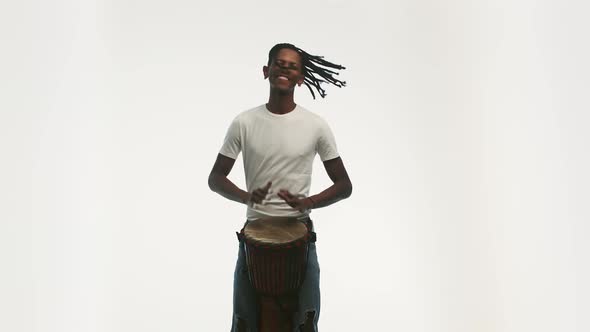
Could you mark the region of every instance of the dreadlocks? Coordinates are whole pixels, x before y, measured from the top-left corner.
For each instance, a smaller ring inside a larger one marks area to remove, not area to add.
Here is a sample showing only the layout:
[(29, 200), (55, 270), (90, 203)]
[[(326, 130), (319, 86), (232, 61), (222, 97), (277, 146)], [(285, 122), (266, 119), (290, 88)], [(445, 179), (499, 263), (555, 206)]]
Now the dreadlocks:
[(315, 99), (315, 94), (312, 87), (319, 93), (323, 99), (326, 95), (325, 91), (321, 86), (322, 83), (327, 82), (338, 87), (345, 87), (347, 82), (336, 79), (333, 75), (338, 75), (339, 73), (328, 68), (339, 70), (345, 69), (345, 66), (338, 65), (325, 60), (323, 56), (312, 55), (293, 45), (288, 43), (281, 43), (272, 47), (269, 52), (268, 65), (270, 66), (271, 63), (281, 49), (290, 49), (298, 52), (302, 60), (302, 72), (304, 76), (304, 83), (308, 88), (311, 93), (313, 98)]

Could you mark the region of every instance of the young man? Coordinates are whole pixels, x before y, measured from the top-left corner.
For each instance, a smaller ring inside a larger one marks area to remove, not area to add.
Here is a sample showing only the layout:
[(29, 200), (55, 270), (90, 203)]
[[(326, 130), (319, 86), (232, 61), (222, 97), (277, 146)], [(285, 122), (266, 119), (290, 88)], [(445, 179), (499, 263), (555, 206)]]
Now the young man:
[[(327, 82), (340, 87), (346, 84), (334, 78), (335, 71), (344, 67), (327, 62), (321, 57), (311, 55), (291, 44), (277, 44), (270, 51), (267, 65), (263, 67), (264, 78), (269, 80), (270, 94), (267, 103), (238, 115), (231, 124), (207, 182), (212, 190), (229, 199), (247, 205), (247, 220), (254, 220), (269, 217), (291, 217), (303, 220), (313, 227), (308, 215), (312, 209), (325, 207), (351, 195), (352, 185), (342, 161), (337, 151), (334, 137), (328, 125), (321, 117), (306, 110), (294, 102), (294, 88), (305, 83), (315, 99), (314, 88), (323, 98), (326, 94), (319, 83)], [(258, 331), (258, 317), (256, 295), (249, 281), (244, 254), (244, 245), (241, 241), (234, 278), (234, 312), (231, 332)], [(298, 304), (293, 320), (293, 331), (316, 331), (320, 308), (319, 273), (315, 244), (311, 243), (309, 248), (308, 265), (304, 282), (299, 293)], [(333, 184), (318, 194), (309, 196), (313, 159), (318, 153)], [(227, 178), (240, 151), (243, 155), (247, 190), (240, 189)]]

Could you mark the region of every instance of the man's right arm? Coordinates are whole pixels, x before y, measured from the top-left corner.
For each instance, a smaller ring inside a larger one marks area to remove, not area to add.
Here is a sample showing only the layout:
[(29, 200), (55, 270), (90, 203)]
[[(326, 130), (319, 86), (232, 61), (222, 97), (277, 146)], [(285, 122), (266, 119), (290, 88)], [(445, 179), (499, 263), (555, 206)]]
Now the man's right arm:
[(217, 158), (209, 176), (208, 181), (209, 188), (213, 191), (233, 201), (246, 204), (250, 201), (250, 194), (247, 192), (239, 188), (227, 178), (236, 160), (218, 153)]

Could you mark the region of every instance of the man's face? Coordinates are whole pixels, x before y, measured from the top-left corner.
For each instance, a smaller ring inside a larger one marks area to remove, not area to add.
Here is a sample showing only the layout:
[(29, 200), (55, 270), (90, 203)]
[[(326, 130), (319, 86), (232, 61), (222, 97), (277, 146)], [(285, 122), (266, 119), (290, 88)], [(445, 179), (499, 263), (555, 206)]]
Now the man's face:
[(296, 51), (289, 49), (280, 49), (276, 56), (271, 62), (269, 66), (264, 66), (263, 69), (264, 77), (269, 79), (269, 82), (272, 88), (278, 89), (282, 91), (292, 91), (296, 85), (301, 85), (304, 80), (304, 76), (302, 72), (301, 56)]

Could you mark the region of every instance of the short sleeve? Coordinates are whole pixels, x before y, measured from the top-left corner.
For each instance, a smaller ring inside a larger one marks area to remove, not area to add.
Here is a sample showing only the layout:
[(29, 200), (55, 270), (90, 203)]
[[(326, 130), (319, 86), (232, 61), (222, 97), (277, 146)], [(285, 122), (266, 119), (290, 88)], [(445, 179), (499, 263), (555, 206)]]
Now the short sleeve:
[(240, 124), (237, 117), (232, 122), (228, 130), (226, 135), (222, 146), (219, 153), (225, 156), (233, 159), (237, 158), (242, 148)]
[(320, 127), (320, 131), (317, 144), (317, 151), (319, 155), (322, 162), (333, 159), (339, 157), (335, 139), (333, 134), (330, 128), (326, 122), (322, 120)]

